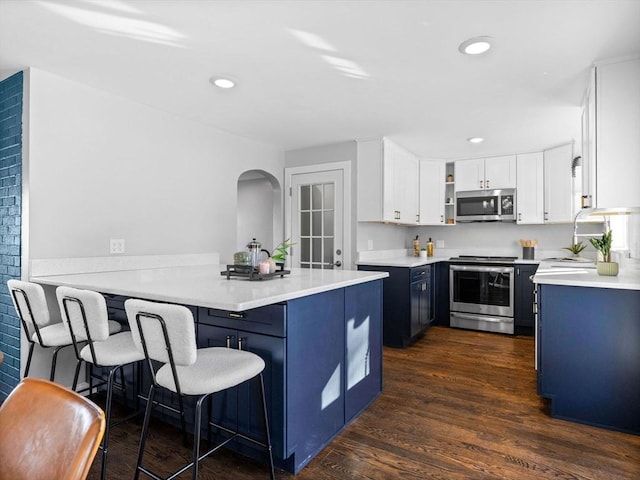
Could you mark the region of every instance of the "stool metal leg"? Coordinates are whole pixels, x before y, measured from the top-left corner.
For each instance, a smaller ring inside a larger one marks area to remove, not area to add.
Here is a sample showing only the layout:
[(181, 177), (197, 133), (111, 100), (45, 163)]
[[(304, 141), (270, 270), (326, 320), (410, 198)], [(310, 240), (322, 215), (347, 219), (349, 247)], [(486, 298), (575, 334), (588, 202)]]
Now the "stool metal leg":
[(135, 473), (134, 480), (138, 480), (141, 469), (142, 460), (144, 452), (145, 445), (152, 411), (154, 404), (155, 389), (155, 385), (152, 384), (150, 387), (147, 399), (147, 403), (141, 434)]
[(122, 369), (119, 367), (115, 367), (109, 371), (105, 409), (106, 423), (102, 446), (102, 457), (101, 480), (104, 480), (106, 476), (106, 468), (108, 449), (108, 442), (109, 438), (112, 408), (113, 384), (117, 371)]
[(79, 374), (82, 361), (81, 360), (77, 360), (76, 362), (76, 366), (74, 375), (74, 379), (72, 385), (72, 391), (76, 391), (77, 386), (79, 378)]
[(29, 372), (33, 354), (35, 343), (30, 342), (29, 351), (26, 365), (25, 370), (24, 377), (27, 377)]
[(193, 480), (197, 480), (198, 475), (200, 448), (201, 421), (202, 411), (202, 402), (206, 399), (207, 395), (206, 395), (198, 399), (195, 410), (194, 427), (194, 434), (193, 457), (193, 474), (192, 476)]
[(260, 372), (259, 377), (260, 388), (262, 400), (264, 424), (266, 437), (266, 445), (268, 452), (270, 471), (270, 476), (271, 480), (275, 480), (275, 476), (270, 435), (268, 416), (265, 393), (264, 387), (263, 374)]

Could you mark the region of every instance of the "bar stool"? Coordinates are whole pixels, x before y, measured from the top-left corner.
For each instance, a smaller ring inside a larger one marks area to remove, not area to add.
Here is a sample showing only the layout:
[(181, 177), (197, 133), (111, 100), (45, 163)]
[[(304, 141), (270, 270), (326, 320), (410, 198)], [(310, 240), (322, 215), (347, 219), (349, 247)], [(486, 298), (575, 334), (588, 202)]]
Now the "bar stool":
[[(51, 323), (50, 314), (43, 287), (39, 284), (12, 279), (7, 281), (8, 288), (15, 308), (29, 343), (29, 352), (24, 377), (28, 377), (35, 345), (37, 344), (44, 348), (54, 348), (49, 381), (54, 381), (57, 357), (60, 350), (73, 344), (69, 331), (64, 322)], [(117, 322), (109, 321), (109, 332), (114, 333), (120, 331), (121, 325)]]
[[(91, 368), (90, 381), (93, 376), (93, 366), (108, 368), (107, 393), (105, 406), (106, 420), (106, 428), (101, 447), (102, 451), (102, 457), (101, 480), (105, 479), (110, 428), (134, 417), (141, 413), (138, 409), (138, 391), (136, 391), (136, 411), (111, 425), (112, 399), (116, 373), (120, 371), (122, 375), (122, 389), (125, 390), (124, 381), (123, 367), (144, 360), (144, 354), (137, 349), (130, 331), (121, 332), (113, 335), (109, 332), (106, 302), (103, 296), (97, 292), (66, 287), (58, 287), (56, 293), (63, 320), (69, 329), (76, 354), (77, 360), (73, 386), (73, 391), (77, 387), (79, 368), (84, 360)], [(79, 342), (86, 342), (86, 346), (80, 349)]]
[[(193, 479), (197, 480), (199, 462), (235, 438), (239, 437), (265, 449), (269, 458), (271, 480), (275, 478), (262, 373), (265, 367), (263, 359), (251, 352), (221, 347), (197, 349), (193, 316), (190, 310), (184, 306), (150, 302), (145, 300), (129, 299), (124, 304), (136, 347), (145, 355), (150, 367), (152, 378), (141, 436), (135, 475), (136, 480), (141, 472), (155, 479), (162, 478), (142, 465), (144, 451), (156, 390), (162, 388), (177, 394), (179, 398), (186, 396), (197, 396), (194, 419), (193, 460), (166, 478), (172, 479), (193, 467)], [(260, 386), (265, 434), (265, 443), (211, 422), (211, 409), (206, 427), (215, 427), (231, 435), (227, 439), (200, 455), (202, 404), (215, 393), (234, 387), (252, 379), (256, 380)], [(184, 426), (184, 407), (180, 400), (181, 416)], [(160, 362), (155, 369), (152, 361)]]

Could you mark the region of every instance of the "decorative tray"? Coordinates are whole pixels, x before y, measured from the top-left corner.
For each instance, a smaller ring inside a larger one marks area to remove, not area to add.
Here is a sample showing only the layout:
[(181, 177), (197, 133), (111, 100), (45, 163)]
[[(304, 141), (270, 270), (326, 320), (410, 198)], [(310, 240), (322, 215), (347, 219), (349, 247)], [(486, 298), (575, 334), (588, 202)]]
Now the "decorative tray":
[(227, 271), (220, 271), (221, 275), (226, 276), (228, 280), (232, 277), (245, 278), (249, 280), (260, 280), (273, 278), (277, 276), (281, 277), (291, 273), (289, 270), (284, 270), (281, 265), (274, 273), (263, 274), (259, 273), (260, 269), (245, 265), (227, 265)]

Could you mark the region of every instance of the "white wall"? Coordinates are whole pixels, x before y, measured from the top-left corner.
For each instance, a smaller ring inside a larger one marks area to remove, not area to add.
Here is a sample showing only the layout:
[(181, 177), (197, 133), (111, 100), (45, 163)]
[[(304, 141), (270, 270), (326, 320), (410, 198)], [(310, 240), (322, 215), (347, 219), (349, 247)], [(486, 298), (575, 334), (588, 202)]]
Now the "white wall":
[(274, 147), (222, 132), (212, 127), (184, 119), (36, 69), (31, 69), (29, 82), (28, 149), (29, 178), (24, 179), (30, 202), (29, 238), (31, 258), (87, 257), (109, 255), (109, 238), (125, 238), (127, 255), (219, 252), (223, 263), (236, 251), (237, 182), (244, 170), (260, 169), (270, 173), (282, 183), (285, 152)]

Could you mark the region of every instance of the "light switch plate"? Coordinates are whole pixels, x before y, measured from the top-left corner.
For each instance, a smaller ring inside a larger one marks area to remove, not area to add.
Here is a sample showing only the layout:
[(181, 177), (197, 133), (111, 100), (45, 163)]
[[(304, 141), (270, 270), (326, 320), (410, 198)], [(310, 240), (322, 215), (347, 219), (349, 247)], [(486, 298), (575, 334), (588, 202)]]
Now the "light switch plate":
[(444, 240), (436, 240), (436, 248), (443, 248), (445, 247), (445, 243)]

